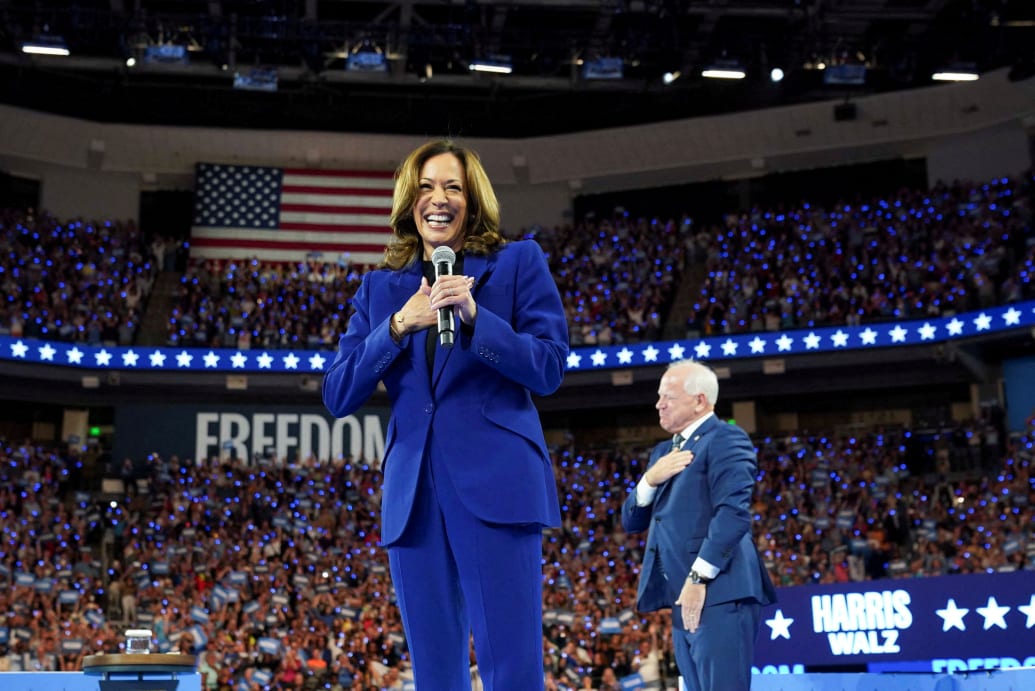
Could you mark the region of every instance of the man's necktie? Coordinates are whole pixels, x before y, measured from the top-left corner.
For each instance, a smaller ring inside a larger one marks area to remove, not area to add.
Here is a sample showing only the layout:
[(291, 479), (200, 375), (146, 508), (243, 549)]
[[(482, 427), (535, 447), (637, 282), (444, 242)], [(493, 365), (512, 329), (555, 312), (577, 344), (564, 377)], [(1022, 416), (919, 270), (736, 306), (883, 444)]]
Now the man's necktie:
[(671, 451), (676, 451), (680, 450), (685, 440), (681, 434), (678, 433), (673, 436), (672, 442), (672, 446)]

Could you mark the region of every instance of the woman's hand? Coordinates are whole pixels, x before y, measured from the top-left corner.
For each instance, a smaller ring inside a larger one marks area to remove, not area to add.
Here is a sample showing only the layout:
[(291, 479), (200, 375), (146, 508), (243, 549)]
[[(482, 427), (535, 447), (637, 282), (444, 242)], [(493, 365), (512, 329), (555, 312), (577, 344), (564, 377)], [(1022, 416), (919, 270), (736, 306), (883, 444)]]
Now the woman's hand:
[(470, 326), (474, 324), (477, 311), (477, 305), (471, 292), (474, 284), (474, 278), (462, 275), (444, 275), (438, 277), (433, 286), (427, 286), (427, 279), (422, 279), (421, 292), (429, 297), (432, 322), (437, 323), (437, 310), (442, 307), (455, 306), (462, 322)]

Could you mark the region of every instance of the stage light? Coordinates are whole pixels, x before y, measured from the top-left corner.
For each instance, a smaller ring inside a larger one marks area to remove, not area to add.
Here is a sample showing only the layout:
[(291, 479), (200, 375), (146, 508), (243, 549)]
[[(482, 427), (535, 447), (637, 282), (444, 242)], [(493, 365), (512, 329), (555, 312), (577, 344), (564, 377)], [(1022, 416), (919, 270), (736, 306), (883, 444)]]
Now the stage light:
[(716, 66), (707, 68), (702, 71), (702, 76), (706, 78), (734, 80), (745, 79), (746, 73), (742, 68), (730, 66)]
[(479, 72), (499, 74), (510, 74), (513, 70), (513, 66), (510, 60), (506, 58), (498, 57), (499, 58), (473, 60), (469, 64), (469, 70), (475, 72)]
[(62, 37), (48, 34), (43, 34), (30, 41), (26, 41), (21, 44), (21, 51), (27, 54), (57, 56), (70, 56), (70, 51), (66, 43)]
[(963, 65), (957, 64), (935, 71), (930, 78), (935, 81), (963, 82), (968, 81), (975, 81), (979, 79), (979, 75), (976, 69), (973, 65)]
[(785, 75), (783, 70), (777, 67), (772, 69), (770, 73), (770, 78), (773, 83), (777, 83), (783, 80)]
[(682, 74), (678, 71), (673, 72), (667, 72), (662, 75), (662, 80), (665, 85), (669, 85), (678, 79)]

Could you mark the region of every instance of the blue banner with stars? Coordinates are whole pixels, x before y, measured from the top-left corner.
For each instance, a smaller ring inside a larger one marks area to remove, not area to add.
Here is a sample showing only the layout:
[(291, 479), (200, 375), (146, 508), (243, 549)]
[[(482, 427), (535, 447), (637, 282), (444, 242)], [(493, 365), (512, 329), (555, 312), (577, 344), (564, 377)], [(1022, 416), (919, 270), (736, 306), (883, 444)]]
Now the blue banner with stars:
[(772, 669), (866, 664), (869, 669), (925, 671), (939, 673), (1035, 665), (1035, 580), (1030, 570), (1010, 572), (869, 581), (838, 584), (779, 588), (777, 603), (763, 609), (761, 629), (756, 643), (755, 666), (762, 672)]
[[(941, 343), (1035, 326), (1035, 301), (1028, 301), (966, 313), (920, 320), (723, 335), (681, 340), (573, 348), (567, 359), (567, 371), (610, 370), (656, 365), (691, 357), (712, 362), (758, 357), (775, 357)], [(247, 350), (138, 346), (105, 346), (0, 336), (0, 359), (96, 370), (200, 371), (238, 373), (261, 372), (301, 373), (323, 373), (335, 354), (329, 351), (295, 350)]]

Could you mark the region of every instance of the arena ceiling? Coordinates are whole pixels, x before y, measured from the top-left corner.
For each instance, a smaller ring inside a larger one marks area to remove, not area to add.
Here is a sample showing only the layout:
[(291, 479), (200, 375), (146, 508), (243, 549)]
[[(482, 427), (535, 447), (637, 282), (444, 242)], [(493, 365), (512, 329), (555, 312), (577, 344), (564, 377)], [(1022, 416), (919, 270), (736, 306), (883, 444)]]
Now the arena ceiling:
[[(934, 70), (957, 65), (984, 71), (1008, 66), (1019, 79), (1035, 73), (1035, 3), (1025, 0), (398, 0), (0, 0), (0, 102), (101, 121), (486, 137), (528, 137), (818, 100), (846, 100), (865, 94), (930, 84)], [(22, 44), (37, 38), (53, 41), (60, 36), (72, 54), (66, 58), (21, 53)], [(718, 64), (741, 66), (747, 77), (734, 82), (705, 79), (701, 70)], [(830, 84), (831, 65), (864, 67), (863, 84)], [(276, 92), (234, 88), (234, 76), (262, 79), (276, 73)], [(471, 63), (484, 59), (510, 62), (511, 74), (472, 73)], [(347, 70), (348, 57), (369, 67), (383, 56), (385, 70)], [(585, 66), (600, 58), (607, 78), (589, 78)], [(781, 68), (786, 76), (777, 84), (770, 80), (771, 69)], [(621, 76), (612, 70), (620, 59)]]

